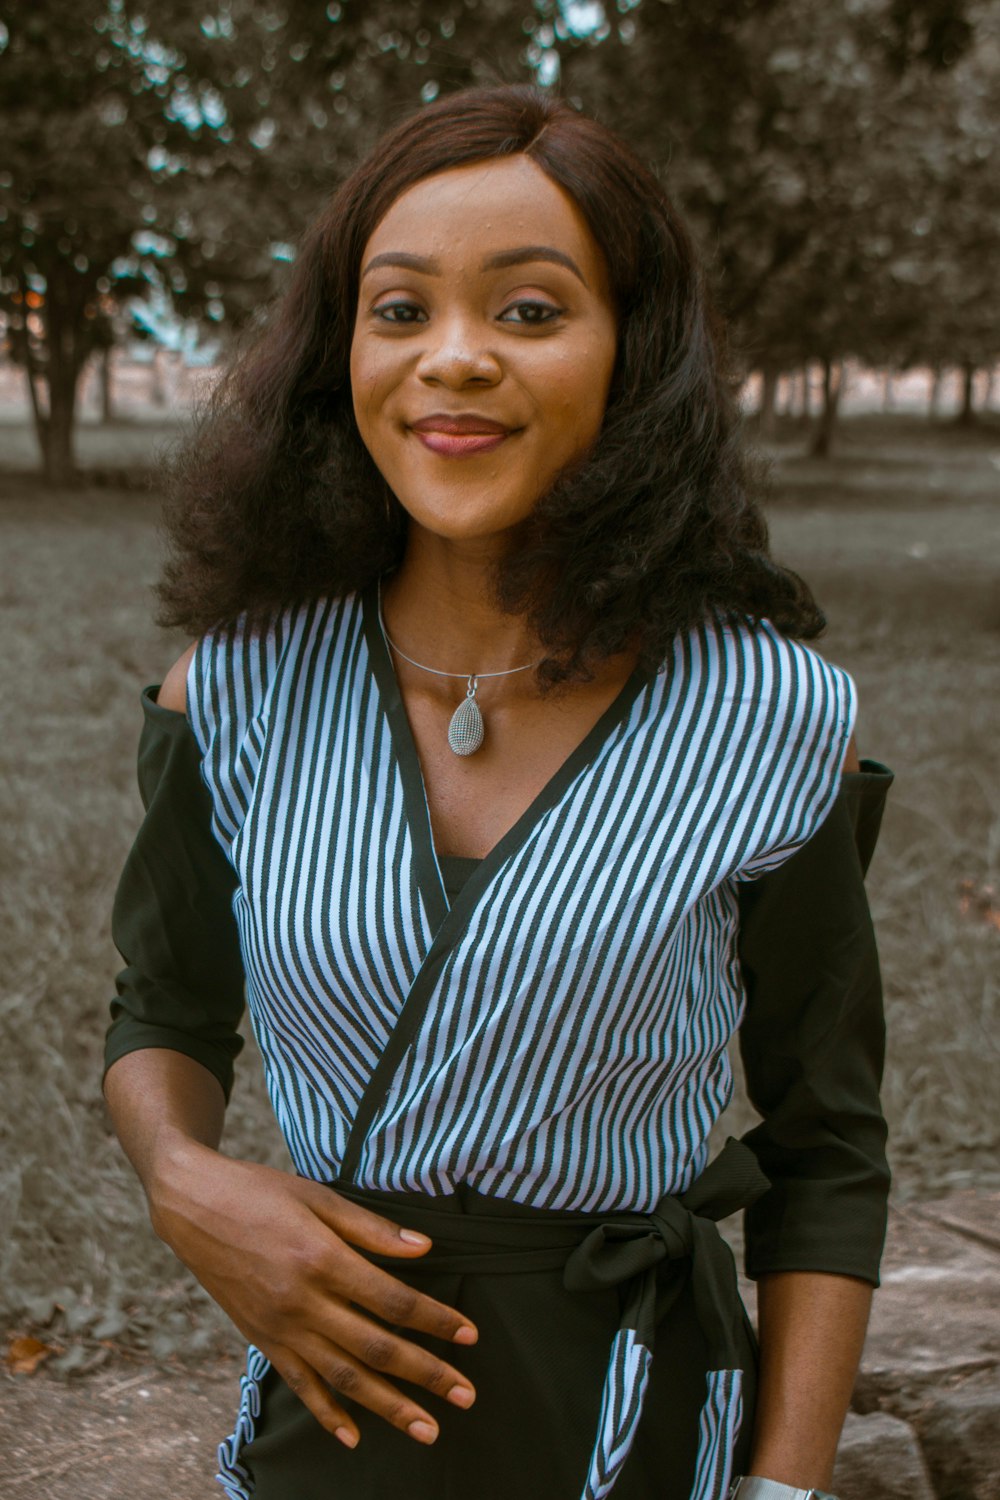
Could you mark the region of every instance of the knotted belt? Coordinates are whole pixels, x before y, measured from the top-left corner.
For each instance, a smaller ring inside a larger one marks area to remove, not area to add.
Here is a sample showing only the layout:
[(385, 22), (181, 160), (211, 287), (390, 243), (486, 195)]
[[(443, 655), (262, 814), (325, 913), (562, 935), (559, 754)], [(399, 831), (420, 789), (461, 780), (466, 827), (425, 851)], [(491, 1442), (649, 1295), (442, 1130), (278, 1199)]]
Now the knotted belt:
[[(562, 1269), (564, 1286), (572, 1293), (621, 1287), (623, 1310), (611, 1349), (596, 1440), (581, 1500), (603, 1500), (611, 1491), (629, 1451), (641, 1414), (658, 1325), (690, 1280), (695, 1312), (709, 1351), (708, 1392), (700, 1420), (698, 1460), (691, 1500), (720, 1500), (728, 1488), (732, 1456), (742, 1414), (736, 1330), (740, 1322), (741, 1306), (733, 1256), (718, 1231), (716, 1222), (753, 1203), (770, 1186), (751, 1149), (733, 1138), (684, 1194), (663, 1197), (649, 1213), (577, 1213), (520, 1207), (516, 1214), (500, 1217), (471, 1210), (457, 1214), (435, 1206), (433, 1199), (367, 1190), (350, 1183), (331, 1183), (339, 1194), (376, 1212), (385, 1209), (401, 1225), (429, 1235), (433, 1247), (417, 1262), (406, 1262), (407, 1273), (501, 1274)], [(665, 1260), (676, 1263), (679, 1272), (663, 1287), (657, 1270)], [(398, 1274), (399, 1260), (371, 1255), (369, 1259)]]

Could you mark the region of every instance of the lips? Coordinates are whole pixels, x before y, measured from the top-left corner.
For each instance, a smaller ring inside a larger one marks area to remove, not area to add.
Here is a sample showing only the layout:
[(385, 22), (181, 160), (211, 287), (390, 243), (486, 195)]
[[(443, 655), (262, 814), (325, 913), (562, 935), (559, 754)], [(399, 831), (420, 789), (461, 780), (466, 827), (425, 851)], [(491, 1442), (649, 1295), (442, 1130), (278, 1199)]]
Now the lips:
[(466, 457), (494, 450), (511, 435), (512, 429), (494, 420), (473, 414), (433, 414), (410, 424), (411, 429), (426, 447), (440, 456), (451, 457)]

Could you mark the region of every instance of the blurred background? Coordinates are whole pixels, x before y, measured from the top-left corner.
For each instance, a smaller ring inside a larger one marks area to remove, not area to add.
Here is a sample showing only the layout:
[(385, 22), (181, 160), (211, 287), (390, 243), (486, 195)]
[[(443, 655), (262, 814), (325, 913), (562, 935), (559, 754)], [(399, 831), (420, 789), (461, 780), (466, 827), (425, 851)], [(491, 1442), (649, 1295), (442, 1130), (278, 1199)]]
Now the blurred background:
[[(150, 587), (159, 567), (157, 469), (240, 334), (281, 287), (304, 225), (387, 122), (471, 82), (533, 79), (568, 96), (630, 138), (687, 214), (730, 333), (748, 434), (772, 461), (769, 512), (776, 552), (811, 580), (831, 621), (821, 648), (856, 674), (862, 699), (861, 752), (888, 761), (899, 775), (869, 885), (883, 952), (890, 1031), (886, 1094), (899, 1205), (968, 1187), (1000, 1188), (997, 1001), (999, 938), (1000, 787), (997, 782), (1000, 516), (1000, 10), (983, 0), (432, 0), (156, 0), (8, 0), (0, 6), (0, 605), (2, 612), (0, 814), (3, 836), (0, 1171), (0, 1325), (62, 1372), (87, 1372), (129, 1350), (160, 1359), (211, 1351), (225, 1338), (205, 1299), (148, 1229), (141, 1194), (107, 1128), (99, 1091), (101, 1042), (117, 963), (107, 930), (114, 885), (141, 812), (133, 778), (141, 685), (158, 681), (184, 644), (155, 628)], [(240, 1063), (226, 1149), (281, 1163), (251, 1046)], [(738, 1097), (727, 1128), (746, 1129), (750, 1113)]]

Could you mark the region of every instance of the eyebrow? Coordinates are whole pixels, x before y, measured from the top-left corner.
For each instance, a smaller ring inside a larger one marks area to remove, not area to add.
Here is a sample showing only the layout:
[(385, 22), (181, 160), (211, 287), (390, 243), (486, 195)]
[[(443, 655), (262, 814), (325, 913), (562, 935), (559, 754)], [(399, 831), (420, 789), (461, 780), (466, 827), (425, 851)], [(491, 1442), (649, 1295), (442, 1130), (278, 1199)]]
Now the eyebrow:
[[(482, 270), (497, 270), (540, 261), (563, 266), (569, 270), (587, 287), (587, 282), (580, 269), (571, 257), (552, 247), (535, 245), (515, 248), (499, 252), (487, 258), (482, 264)], [(389, 251), (377, 255), (370, 260), (362, 272), (362, 277), (379, 268), (386, 267), (407, 269), (434, 276), (442, 275), (440, 263), (435, 259), (400, 251)]]

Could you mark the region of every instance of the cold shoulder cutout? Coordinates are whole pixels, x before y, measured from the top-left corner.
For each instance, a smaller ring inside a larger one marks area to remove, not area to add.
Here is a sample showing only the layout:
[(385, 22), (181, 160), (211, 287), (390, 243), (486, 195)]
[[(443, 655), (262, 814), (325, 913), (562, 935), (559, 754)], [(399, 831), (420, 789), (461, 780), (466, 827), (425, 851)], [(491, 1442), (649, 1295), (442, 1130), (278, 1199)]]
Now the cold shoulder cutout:
[(187, 649), (168, 671), (156, 694), (156, 703), (165, 709), (187, 715), (187, 688), (190, 665), (198, 644), (194, 642)]

